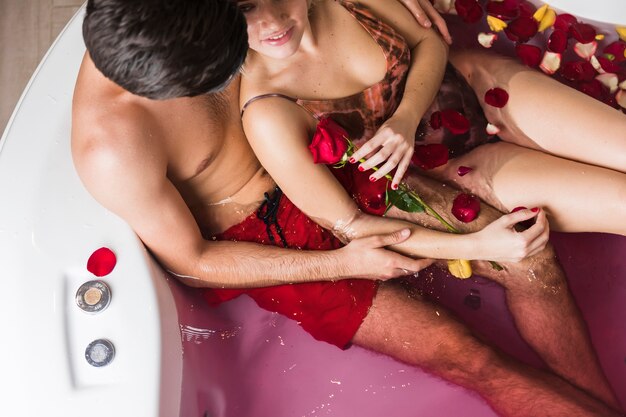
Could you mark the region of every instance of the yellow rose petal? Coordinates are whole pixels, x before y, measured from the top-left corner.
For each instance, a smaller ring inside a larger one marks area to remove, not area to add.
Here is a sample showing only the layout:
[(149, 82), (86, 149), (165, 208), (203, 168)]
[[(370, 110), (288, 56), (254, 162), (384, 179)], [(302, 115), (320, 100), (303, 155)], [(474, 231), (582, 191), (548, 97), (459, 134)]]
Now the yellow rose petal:
[(455, 277), (461, 279), (466, 279), (472, 277), (472, 270), (470, 262), (467, 260), (457, 259), (459, 260), (448, 260), (447, 263), (449, 272)]
[[(616, 28), (616, 32), (617, 32), (621, 40), (626, 42), (626, 27), (622, 26), (617, 26)], [(625, 54), (626, 56), (626, 52), (625, 50)]]
[(542, 32), (551, 27), (554, 25), (556, 18), (556, 12), (552, 9), (548, 9), (545, 13), (543, 17), (540, 22), (538, 30), (540, 32)]
[(597, 34), (595, 38), (598, 41), (604, 40), (605, 36), (604, 34)]
[(487, 18), (487, 22), (490, 28), (493, 32), (499, 32), (503, 30), (508, 26), (507, 23), (502, 20), (492, 16), (488, 15)]
[(616, 95), (615, 97), (617, 102), (622, 108), (626, 108), (626, 94), (625, 90), (619, 90)]
[(541, 7), (534, 13), (533, 17), (537, 22), (541, 22), (545, 15), (546, 11), (547, 11), (549, 6), (546, 4)]

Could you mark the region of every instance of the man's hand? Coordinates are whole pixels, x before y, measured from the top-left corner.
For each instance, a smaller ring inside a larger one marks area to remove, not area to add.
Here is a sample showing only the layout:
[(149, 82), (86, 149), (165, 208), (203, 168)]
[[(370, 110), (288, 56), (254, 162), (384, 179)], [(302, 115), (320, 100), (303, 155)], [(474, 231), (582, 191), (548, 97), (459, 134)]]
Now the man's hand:
[(448, 44), (453, 43), (445, 21), (429, 0), (399, 0), (412, 14), (418, 22), (421, 25), (427, 28), (431, 27), (433, 22), (442, 36)]
[(354, 239), (347, 245), (337, 251), (342, 265), (344, 265), (346, 276), (373, 279), (384, 280), (415, 273), (431, 265), (435, 261), (430, 259), (413, 259), (384, 248), (402, 242), (409, 238), (410, 232), (407, 228), (390, 234)]

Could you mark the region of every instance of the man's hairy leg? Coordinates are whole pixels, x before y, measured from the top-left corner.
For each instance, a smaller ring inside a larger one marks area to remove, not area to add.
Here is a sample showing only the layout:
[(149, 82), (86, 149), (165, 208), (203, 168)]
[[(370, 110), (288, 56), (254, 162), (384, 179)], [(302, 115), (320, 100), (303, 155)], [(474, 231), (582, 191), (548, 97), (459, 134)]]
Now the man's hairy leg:
[[(619, 405), (602, 370), (592, 345), (586, 326), (569, 290), (564, 272), (558, 263), (552, 246), (548, 245), (542, 252), (519, 263), (502, 264), (506, 270), (498, 272), (487, 262), (472, 262), (474, 272), (499, 283), (504, 287), (507, 305), (514, 319), (517, 328), (523, 338), (540, 356), (549, 367), (557, 374), (618, 410)], [(451, 204), (458, 191), (453, 187), (444, 185), (434, 180), (413, 175), (406, 180), (431, 206), (461, 230), (469, 232), (481, 229), (501, 215), (499, 211), (482, 202), (480, 216), (470, 224), (463, 224), (455, 220), (451, 213)], [(410, 214), (399, 210), (389, 211), (390, 216), (399, 217), (441, 230), (441, 225), (430, 216)]]
[(554, 375), (530, 367), (508, 358), (482, 343), (472, 335), (468, 328), (455, 320), (447, 311), (420, 298), (410, 297), (400, 285), (388, 282), (382, 284), (367, 317), (353, 339), (353, 343), (364, 348), (390, 356), (405, 363), (419, 367), (444, 379), (472, 390), (482, 396), (499, 415), (506, 416), (560, 416), (575, 417), (601, 416), (606, 417), (618, 415), (603, 404)]

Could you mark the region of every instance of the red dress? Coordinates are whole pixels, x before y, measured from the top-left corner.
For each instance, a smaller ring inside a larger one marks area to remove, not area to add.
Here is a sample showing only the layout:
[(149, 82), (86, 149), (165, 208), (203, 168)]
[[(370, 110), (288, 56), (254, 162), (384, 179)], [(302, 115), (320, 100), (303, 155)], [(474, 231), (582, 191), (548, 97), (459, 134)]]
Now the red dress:
[[(351, 340), (367, 314), (377, 290), (378, 282), (370, 280), (346, 279), (346, 280), (292, 284), (250, 289), (205, 289), (204, 296), (212, 306), (246, 293), (261, 307), (272, 312), (277, 312), (297, 321), (301, 326), (315, 338), (335, 345), (343, 349), (348, 347)], [(204, 236), (208, 239), (243, 241), (282, 246), (297, 249), (330, 250), (341, 247), (342, 243), (329, 232), (318, 225), (303, 213), (277, 189), (272, 197), (266, 196), (266, 201), (257, 212), (242, 222), (215, 236)]]

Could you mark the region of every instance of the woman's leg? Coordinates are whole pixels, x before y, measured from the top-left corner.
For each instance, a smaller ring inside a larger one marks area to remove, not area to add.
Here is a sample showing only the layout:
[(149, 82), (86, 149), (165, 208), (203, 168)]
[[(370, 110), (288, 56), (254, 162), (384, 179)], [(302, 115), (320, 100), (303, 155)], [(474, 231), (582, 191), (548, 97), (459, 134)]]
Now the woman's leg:
[(565, 417), (614, 416), (619, 415), (607, 407), (554, 375), (523, 365), (497, 352), (480, 341), (464, 326), (443, 309), (420, 298), (412, 298), (402, 289), (392, 283), (383, 283), (366, 318), (353, 339), (353, 343), (373, 351), (387, 355), (410, 365), (422, 368), (449, 381), (475, 391), (482, 396), (500, 416), (561, 416)]
[[(472, 192), (491, 205), (507, 213), (517, 206), (540, 207), (546, 210), (552, 230), (568, 232), (602, 232), (626, 235), (626, 224), (623, 220), (626, 215), (626, 174), (608, 169), (576, 162), (527, 148), (504, 142), (479, 146), (461, 157), (453, 159), (446, 165), (427, 172), (427, 174), (445, 182), (452, 182), (462, 189)], [(458, 166), (467, 166), (473, 168), (472, 172), (462, 177), (457, 175)]]
[[(487, 262), (472, 262), (475, 272), (497, 282), (505, 288), (506, 302), (521, 335), (554, 372), (612, 406), (617, 408), (618, 404), (611, 390), (594, 351), (584, 321), (569, 291), (565, 276), (557, 261), (553, 248), (549, 246), (540, 253), (519, 263), (504, 264), (505, 271), (498, 272)], [(413, 170), (405, 181), (423, 197), (432, 207), (449, 220), (460, 230), (467, 232), (479, 230), (501, 216), (500, 212), (486, 204), (482, 204), (479, 218), (468, 224), (460, 223), (449, 214), (453, 200), (459, 190), (428, 178), (417, 176)], [(431, 216), (408, 213), (394, 208), (388, 212), (388, 216), (397, 217), (443, 231), (441, 224)]]
[[(508, 142), (540, 150), (569, 159), (605, 167), (622, 172), (626, 172), (626, 115), (574, 89), (564, 85), (536, 70), (531, 69), (509, 58), (478, 50), (462, 50), (451, 52), (450, 61), (465, 78), (475, 92), (490, 123), (501, 129), (498, 136)], [(502, 108), (497, 108), (484, 103), (485, 91), (498, 86), (509, 93), (509, 102)]]

